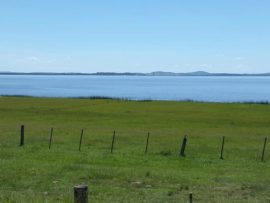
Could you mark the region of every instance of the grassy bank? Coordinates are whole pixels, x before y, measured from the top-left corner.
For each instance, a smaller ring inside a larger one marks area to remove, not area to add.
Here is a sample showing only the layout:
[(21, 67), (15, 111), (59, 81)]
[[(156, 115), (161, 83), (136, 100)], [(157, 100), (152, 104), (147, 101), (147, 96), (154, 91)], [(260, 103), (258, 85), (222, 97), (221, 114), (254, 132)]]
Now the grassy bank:
[[(90, 185), (90, 192), (89, 196), (92, 202), (186, 202), (189, 192), (193, 192), (195, 202), (270, 202), (270, 163), (269, 142), (266, 151), (265, 162), (261, 163), (260, 158), (264, 137), (270, 134), (270, 105), (248, 104), (230, 104), (189, 102), (143, 101), (139, 102), (104, 99), (89, 100), (85, 99), (32, 98), (16, 97), (0, 97), (0, 202), (73, 202), (73, 185), (84, 183)], [(186, 157), (178, 157), (179, 147), (184, 134), (188, 135)], [(19, 147), (19, 133), (21, 124), (25, 124), (25, 146)], [(226, 136), (225, 143), (224, 160), (219, 159), (221, 136)], [(116, 136), (114, 154), (110, 153), (112, 134), (116, 129)], [(85, 131), (81, 152), (77, 151), (82, 127)], [(48, 149), (50, 127), (54, 127), (52, 149)], [(144, 150), (147, 132), (150, 132), (148, 154), (144, 155)]]

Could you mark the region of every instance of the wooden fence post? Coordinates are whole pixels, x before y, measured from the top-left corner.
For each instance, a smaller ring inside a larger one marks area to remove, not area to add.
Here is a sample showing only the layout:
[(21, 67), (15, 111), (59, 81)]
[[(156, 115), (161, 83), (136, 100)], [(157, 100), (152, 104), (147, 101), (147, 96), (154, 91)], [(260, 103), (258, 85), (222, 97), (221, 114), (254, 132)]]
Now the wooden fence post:
[(263, 162), (264, 161), (265, 149), (266, 147), (267, 137), (265, 137), (263, 147), (261, 161)]
[(224, 147), (225, 140), (225, 136), (222, 137), (222, 142), (220, 155), (220, 159), (224, 160), (222, 159), (224, 159), (223, 155)]
[(114, 144), (115, 138), (115, 132), (114, 130), (113, 134), (111, 148), (111, 153), (113, 153)]
[(53, 132), (53, 128), (51, 128), (50, 136), (49, 143), (49, 150), (51, 147), (52, 140)]
[(88, 203), (88, 186), (86, 185), (78, 185), (80, 186), (75, 186), (74, 189), (74, 203)]
[(79, 146), (79, 151), (81, 151), (82, 138), (83, 136), (84, 130), (82, 128), (81, 132)]
[(20, 146), (23, 146), (24, 144), (24, 125), (21, 125), (20, 138)]
[(191, 193), (189, 193), (189, 203), (192, 203), (193, 201), (193, 194)]
[(182, 143), (180, 153), (181, 156), (185, 156), (185, 151), (187, 140), (187, 136), (185, 135), (183, 140)]
[(148, 146), (150, 133), (148, 131), (146, 142), (145, 150), (145, 154), (146, 154), (148, 150)]

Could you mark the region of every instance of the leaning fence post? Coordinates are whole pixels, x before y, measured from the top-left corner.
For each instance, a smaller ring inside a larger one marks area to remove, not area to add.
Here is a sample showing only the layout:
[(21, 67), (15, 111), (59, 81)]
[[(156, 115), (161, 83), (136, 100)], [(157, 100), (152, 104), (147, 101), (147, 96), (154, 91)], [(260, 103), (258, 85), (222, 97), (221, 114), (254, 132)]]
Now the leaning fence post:
[(191, 193), (189, 193), (189, 203), (192, 203), (193, 201), (193, 194)]
[(223, 155), (224, 147), (225, 140), (225, 136), (222, 137), (222, 142), (220, 155), (220, 159), (224, 160), (222, 159), (224, 159)]
[(114, 144), (115, 138), (115, 132), (114, 130), (113, 134), (111, 148), (111, 153), (113, 153)]
[(83, 136), (84, 130), (82, 128), (81, 132), (79, 146), (79, 151), (81, 151), (82, 138)]
[(267, 137), (265, 137), (263, 147), (261, 161), (263, 162), (264, 161), (265, 149), (266, 147)]
[(150, 133), (148, 131), (147, 137), (145, 149), (145, 154), (146, 154), (148, 150), (148, 146)]
[(20, 138), (20, 146), (23, 146), (24, 144), (24, 125), (21, 125)]
[(185, 151), (187, 140), (187, 136), (185, 135), (183, 140), (182, 143), (180, 153), (181, 156), (185, 156)]
[(53, 128), (51, 128), (50, 136), (49, 143), (49, 150), (51, 147), (52, 140), (53, 132)]
[(88, 186), (86, 185), (77, 185), (79, 186), (75, 186), (74, 189), (74, 203), (88, 203)]

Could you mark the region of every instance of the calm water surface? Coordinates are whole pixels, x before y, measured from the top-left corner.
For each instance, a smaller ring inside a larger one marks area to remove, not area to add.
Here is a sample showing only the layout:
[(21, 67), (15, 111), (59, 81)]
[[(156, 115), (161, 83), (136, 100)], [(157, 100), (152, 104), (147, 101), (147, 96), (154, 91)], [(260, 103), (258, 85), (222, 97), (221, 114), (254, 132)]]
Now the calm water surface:
[(257, 101), (270, 101), (270, 77), (191, 77), (141, 76), (28, 76), (20, 76), (0, 75), (0, 95), (25, 95), (43, 97), (77, 97), (104, 96), (122, 98), (126, 98), (138, 100), (146, 99), (159, 100), (196, 100), (203, 101), (226, 102)]

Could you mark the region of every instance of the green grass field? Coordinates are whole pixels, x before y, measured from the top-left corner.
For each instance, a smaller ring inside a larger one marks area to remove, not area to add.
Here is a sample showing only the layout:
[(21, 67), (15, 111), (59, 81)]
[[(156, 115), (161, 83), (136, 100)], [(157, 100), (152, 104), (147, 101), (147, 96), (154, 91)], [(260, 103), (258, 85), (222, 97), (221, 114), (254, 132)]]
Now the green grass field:
[[(231, 104), (157, 101), (149, 102), (109, 100), (33, 98), (13, 97), (0, 97), (0, 202), (73, 202), (73, 186), (79, 184), (86, 184), (90, 187), (89, 198), (92, 202), (187, 202), (189, 192), (193, 193), (195, 202), (270, 202), (270, 141), (266, 145), (265, 163), (260, 161), (264, 137), (270, 135), (270, 105), (248, 104)], [(185, 157), (179, 157), (179, 147), (185, 134), (189, 135)], [(20, 127), (23, 123), (25, 127), (25, 146), (19, 148)], [(222, 136), (226, 136), (225, 140), (224, 159), (220, 161), (219, 156)], [(114, 129), (116, 133), (114, 153), (109, 153)], [(54, 127), (52, 147), (48, 149), (50, 127)], [(81, 151), (78, 151), (81, 128), (85, 129)], [(148, 155), (144, 153), (147, 132), (150, 132)]]

